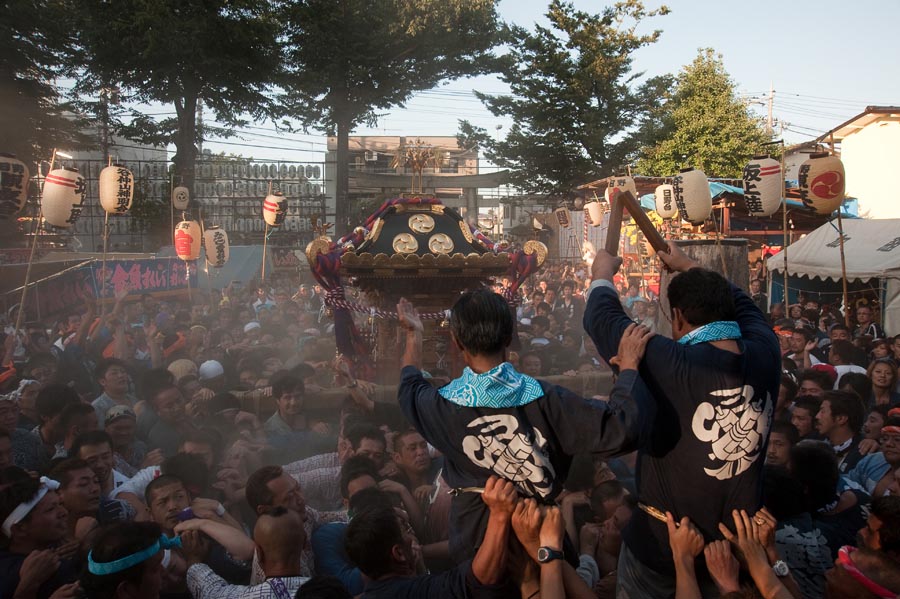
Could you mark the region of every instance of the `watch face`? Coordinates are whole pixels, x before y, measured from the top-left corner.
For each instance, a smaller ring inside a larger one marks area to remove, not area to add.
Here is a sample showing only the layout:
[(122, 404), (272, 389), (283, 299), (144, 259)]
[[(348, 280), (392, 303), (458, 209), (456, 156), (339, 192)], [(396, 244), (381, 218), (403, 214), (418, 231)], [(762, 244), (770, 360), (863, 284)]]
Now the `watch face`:
[(773, 566), (773, 570), (776, 575), (780, 577), (786, 576), (789, 572), (789, 568), (785, 562), (778, 560)]
[(539, 562), (543, 562), (548, 561), (549, 557), (549, 552), (546, 548), (542, 547), (540, 547), (538, 551), (538, 560)]

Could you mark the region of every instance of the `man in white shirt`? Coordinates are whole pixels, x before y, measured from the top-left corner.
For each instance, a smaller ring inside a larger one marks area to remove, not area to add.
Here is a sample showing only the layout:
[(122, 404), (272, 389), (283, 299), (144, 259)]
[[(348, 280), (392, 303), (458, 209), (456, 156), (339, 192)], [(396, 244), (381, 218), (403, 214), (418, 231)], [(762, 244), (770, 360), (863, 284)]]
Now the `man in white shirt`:
[(101, 430), (83, 433), (76, 438), (70, 451), (70, 456), (81, 459), (88, 463), (91, 469), (97, 477), (101, 487), (102, 496), (106, 498), (110, 496), (115, 489), (128, 482), (129, 478), (114, 469), (114, 457), (112, 440), (107, 432)]
[[(855, 350), (853, 344), (849, 341), (837, 339), (831, 343), (828, 356), (829, 362), (835, 369), (837, 373), (837, 377), (833, 388), (838, 390), (841, 378), (844, 374), (851, 373), (857, 373), (866, 374), (867, 370), (853, 363), (853, 357)], [(865, 401), (869, 398), (863, 398)]]

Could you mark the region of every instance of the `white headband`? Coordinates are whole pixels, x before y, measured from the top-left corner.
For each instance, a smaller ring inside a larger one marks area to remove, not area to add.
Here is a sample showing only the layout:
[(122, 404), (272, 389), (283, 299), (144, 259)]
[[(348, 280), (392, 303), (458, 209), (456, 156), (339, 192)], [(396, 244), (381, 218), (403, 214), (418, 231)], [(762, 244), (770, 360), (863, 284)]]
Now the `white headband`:
[(19, 504), (9, 515), (4, 521), (0, 530), (9, 538), (11, 538), (11, 527), (23, 520), (45, 496), (49, 491), (59, 489), (60, 483), (56, 481), (42, 476), (40, 479), (40, 486), (35, 496), (30, 500)]

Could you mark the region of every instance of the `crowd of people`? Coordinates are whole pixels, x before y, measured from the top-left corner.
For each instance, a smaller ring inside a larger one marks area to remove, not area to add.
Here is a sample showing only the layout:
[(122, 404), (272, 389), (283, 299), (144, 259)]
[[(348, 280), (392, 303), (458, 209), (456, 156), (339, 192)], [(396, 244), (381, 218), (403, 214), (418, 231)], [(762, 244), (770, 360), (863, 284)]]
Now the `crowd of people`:
[[(114, 305), (75, 307), (58, 321), (5, 330), (0, 386), (0, 599), (140, 598), (265, 599), (371, 597), (755, 597), (896, 597), (900, 591), (900, 336), (887, 337), (871, 304), (854, 305), (849, 327), (842, 313), (808, 295), (786, 309), (768, 303), (756, 278), (745, 293), (673, 249), (661, 259), (674, 272), (667, 314), (647, 286), (620, 276), (616, 259), (601, 252), (592, 267), (562, 263), (547, 267), (519, 290), (512, 312), (501, 295), (484, 291), (464, 295), (453, 309), (449, 326), (467, 366), (464, 372), (421, 371), (421, 326), (413, 306), (401, 301), (398, 311), (407, 335), (397, 403), (373, 402), (373, 389), (337, 351), (322, 288), (281, 279), (178, 299), (118, 292)], [(564, 389), (567, 375), (613, 371), (615, 384), (583, 399)], [(493, 286), (501, 294), (511, 283), (504, 278)]]

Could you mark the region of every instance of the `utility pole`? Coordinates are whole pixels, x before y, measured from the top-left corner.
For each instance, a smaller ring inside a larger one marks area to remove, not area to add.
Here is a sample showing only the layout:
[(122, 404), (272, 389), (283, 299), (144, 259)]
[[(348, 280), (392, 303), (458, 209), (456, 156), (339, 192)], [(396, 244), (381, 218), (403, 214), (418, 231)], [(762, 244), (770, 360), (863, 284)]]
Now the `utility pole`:
[(771, 136), (773, 132), (773, 108), (775, 92), (773, 83), (770, 81), (770, 90), (768, 98), (768, 115), (767, 119), (766, 130), (767, 134)]
[[(202, 100), (198, 99), (196, 111), (196, 128), (198, 132), (198, 156), (202, 158), (203, 146), (203, 107)], [(770, 110), (770, 121), (771, 119), (771, 108)]]

